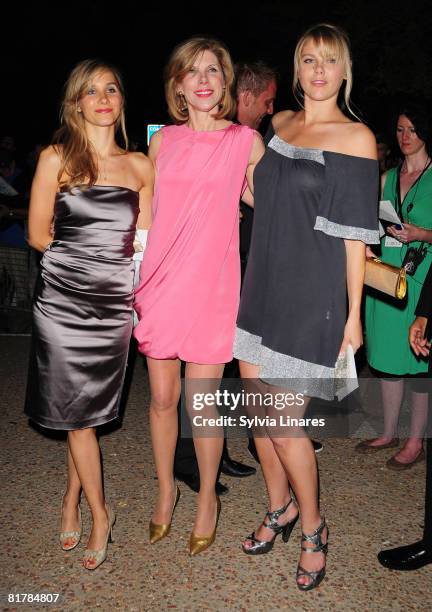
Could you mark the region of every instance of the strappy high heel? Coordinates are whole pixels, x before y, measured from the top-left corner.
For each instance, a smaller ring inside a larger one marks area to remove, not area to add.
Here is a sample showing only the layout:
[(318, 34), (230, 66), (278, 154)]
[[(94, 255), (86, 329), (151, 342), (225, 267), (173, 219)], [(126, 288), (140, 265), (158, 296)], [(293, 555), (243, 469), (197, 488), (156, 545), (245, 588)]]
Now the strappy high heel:
[(289, 521), (284, 525), (280, 525), (278, 522), (278, 518), (285, 513), (288, 508), (294, 501), (291, 497), (291, 500), (283, 507), (272, 512), (267, 512), (265, 517), (269, 519), (268, 523), (263, 522), (262, 524), (267, 528), (271, 529), (274, 533), (272, 540), (268, 541), (256, 539), (255, 531), (246, 538), (246, 541), (249, 540), (254, 544), (249, 547), (242, 546), (243, 553), (252, 555), (265, 554), (271, 551), (274, 545), (277, 535), (282, 534), (283, 542), (287, 543), (299, 516), (299, 512), (296, 517)]
[[(302, 550), (308, 553), (313, 553), (322, 552), (326, 558), (328, 551), (328, 544), (329, 530), (324, 517), (322, 519), (321, 523), (317, 529), (310, 535), (305, 534), (302, 532), (301, 542), (308, 542), (314, 545), (311, 547), (307, 547), (301, 546)], [(296, 576), (296, 582), (299, 589), (305, 591), (311, 590), (317, 587), (321, 583), (325, 576), (326, 570), (326, 564), (320, 570), (312, 571), (305, 570), (300, 564), (298, 564)], [(304, 584), (299, 583), (298, 580), (302, 576), (306, 576), (311, 579), (311, 582)], [(326, 544), (322, 543), (322, 531), (326, 528), (327, 532)]]
[(166, 524), (160, 524), (154, 523), (151, 519), (149, 525), (149, 533), (150, 543), (153, 544), (162, 539), (168, 535), (170, 531), (172, 519), (175, 509), (180, 497), (180, 490), (178, 486), (176, 488), (176, 495), (172, 510), (170, 523)]
[[(79, 531), (60, 531), (59, 537), (60, 543), (62, 550), (67, 551), (73, 550), (79, 543), (81, 538), (82, 532), (82, 522), (81, 509), (78, 503), (79, 527)], [(64, 499), (66, 492), (62, 495), (61, 508), (61, 516), (62, 518), (63, 510)], [(70, 546), (66, 546), (65, 542), (71, 539), (77, 540)]]
[[(90, 570), (94, 570), (102, 564), (105, 560), (107, 556), (107, 551), (108, 543), (113, 541), (112, 533), (114, 524), (116, 520), (116, 516), (114, 512), (111, 507), (107, 505), (107, 510), (109, 522), (105, 543), (102, 549), (96, 550), (86, 549), (84, 553), (83, 560), (83, 564), (85, 569)], [(87, 561), (93, 560), (94, 558), (95, 564), (91, 566), (86, 565)]]

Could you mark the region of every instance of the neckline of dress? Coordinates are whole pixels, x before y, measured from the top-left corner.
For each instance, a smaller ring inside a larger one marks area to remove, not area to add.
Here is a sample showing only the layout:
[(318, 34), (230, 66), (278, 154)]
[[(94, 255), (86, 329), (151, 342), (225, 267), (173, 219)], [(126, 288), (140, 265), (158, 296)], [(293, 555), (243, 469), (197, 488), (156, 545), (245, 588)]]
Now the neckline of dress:
[[(77, 185), (72, 188), (72, 189), (76, 188), (80, 189), (80, 188), (85, 186), (86, 190), (94, 188), (105, 188), (114, 189), (125, 190), (129, 191), (133, 193), (139, 194), (139, 191), (132, 189), (128, 187), (116, 185), (102, 185), (98, 184), (88, 185), (83, 184), (81, 185)], [(64, 193), (68, 193), (68, 191), (58, 191), (60, 192), (56, 192), (60, 194)]]
[(310, 151), (314, 151), (316, 152), (337, 155), (357, 159), (363, 159), (368, 161), (377, 162), (375, 159), (366, 157), (359, 156), (327, 150), (317, 148), (300, 146), (288, 142), (282, 138), (275, 132), (273, 127), (274, 138), (275, 137), (280, 141), (286, 145), (295, 149)]
[(181, 126), (186, 128), (190, 131), (198, 134), (207, 133), (212, 133), (221, 132), (229, 129), (236, 124), (233, 123), (229, 124), (229, 125), (219, 129), (211, 130), (195, 130), (187, 125), (186, 123), (182, 124), (183, 125)]

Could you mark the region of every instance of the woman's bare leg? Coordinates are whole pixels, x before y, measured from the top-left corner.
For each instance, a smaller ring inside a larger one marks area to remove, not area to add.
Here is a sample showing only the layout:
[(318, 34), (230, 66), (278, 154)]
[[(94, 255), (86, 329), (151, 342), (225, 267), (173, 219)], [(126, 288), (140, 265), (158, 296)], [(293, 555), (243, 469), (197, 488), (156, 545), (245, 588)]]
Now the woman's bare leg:
[[(321, 522), (318, 495), (318, 474), (316, 458), (312, 444), (306, 433), (299, 427), (290, 427), (289, 432), (279, 426), (273, 431), (269, 431), (275, 450), (285, 470), (299, 506), (302, 530), (306, 534), (312, 534), (319, 526)], [(307, 553), (301, 550), (300, 564), (306, 571), (316, 571), (321, 569), (325, 563), (324, 553)], [(309, 402), (309, 398), (304, 397), (299, 404), (285, 409), (284, 414), (293, 418), (302, 418)], [(301, 576), (298, 580), (299, 584), (309, 584), (312, 580), (306, 576)], [(323, 535), (323, 544), (327, 539), (327, 530), (325, 529)], [(270, 416), (276, 417), (281, 413), (275, 410)], [(309, 543), (304, 543), (304, 547), (314, 547)], [(281, 392), (276, 387), (273, 392)], [(285, 388), (282, 393), (287, 393)]]
[(152, 521), (157, 524), (170, 524), (175, 494), (175, 488), (173, 472), (174, 468), (174, 458), (178, 432), (178, 418), (177, 407), (180, 396), (180, 360), (162, 360), (147, 358), (151, 394), (150, 413), (150, 426), (153, 452), (159, 487), (159, 496), (152, 517)]
[(398, 380), (380, 380), (383, 409), (384, 425), (383, 435), (373, 440), (368, 444), (371, 446), (380, 446), (389, 443), (397, 434), (399, 416), (404, 390), (404, 382), (402, 379)]
[[(109, 524), (102, 483), (102, 474), (100, 456), (100, 449), (94, 428), (87, 428), (68, 432), (68, 442), (72, 459), (91, 511), (93, 524), (89, 540), (88, 539), (87, 548), (93, 550), (99, 550), (103, 548), (106, 540), (106, 536)], [(90, 560), (86, 562), (86, 567), (91, 567), (94, 563)]]
[[(224, 428), (214, 428), (215, 437), (200, 437), (198, 428), (193, 428), (194, 434), (194, 444), (200, 476), (200, 490), (197, 497), (197, 511), (193, 530), (196, 535), (209, 536), (213, 531), (215, 526), (216, 510), (216, 499), (215, 488), (224, 441)], [(198, 392), (204, 392), (214, 393), (219, 387), (223, 372), (224, 364), (207, 365), (191, 363), (186, 364), (186, 386), (187, 408), (190, 416), (196, 414), (191, 403), (192, 399), (191, 393)], [(201, 411), (202, 413), (214, 417), (218, 414), (216, 410), (210, 409)]]
[[(254, 439), (269, 498), (268, 511), (274, 511), (283, 507), (290, 501), (291, 497), (289, 487), (289, 483), (286, 472), (279, 458), (272, 441), (262, 429)], [(245, 393), (258, 393), (263, 394), (268, 391), (268, 387), (258, 380), (259, 368), (260, 367), (240, 360), (239, 365)], [(274, 532), (270, 529), (266, 528), (261, 524), (255, 531), (256, 538), (265, 541), (273, 540)], [(278, 523), (282, 525), (293, 519), (297, 513), (296, 507), (292, 503), (287, 511), (279, 517)], [(249, 417), (258, 414), (263, 417), (265, 412), (255, 410), (253, 406), (248, 409)], [(250, 548), (254, 544), (247, 538), (244, 543), (244, 548)]]
[(411, 415), (410, 434), (404, 445), (401, 449), (395, 456), (396, 460), (402, 463), (410, 463), (415, 460), (423, 446), (423, 439), (427, 425), (429, 396), (428, 393), (411, 392)]
[[(81, 490), (81, 483), (70, 451), (69, 440), (68, 436), (67, 447), (67, 460), (68, 474), (66, 491), (63, 499), (61, 532), (75, 531), (79, 531), (80, 526), (78, 508)], [(74, 538), (70, 538), (64, 541), (64, 545), (68, 547), (72, 546), (76, 543)]]

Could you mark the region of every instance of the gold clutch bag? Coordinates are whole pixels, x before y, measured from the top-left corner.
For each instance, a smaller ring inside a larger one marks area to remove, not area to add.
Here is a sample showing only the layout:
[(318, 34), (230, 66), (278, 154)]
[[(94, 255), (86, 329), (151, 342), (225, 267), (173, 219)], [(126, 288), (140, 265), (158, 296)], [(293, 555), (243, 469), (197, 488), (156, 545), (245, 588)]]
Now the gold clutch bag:
[(365, 284), (368, 286), (398, 299), (402, 299), (406, 296), (407, 288), (406, 272), (404, 267), (398, 268), (382, 262), (377, 258), (368, 258), (366, 262), (365, 273)]

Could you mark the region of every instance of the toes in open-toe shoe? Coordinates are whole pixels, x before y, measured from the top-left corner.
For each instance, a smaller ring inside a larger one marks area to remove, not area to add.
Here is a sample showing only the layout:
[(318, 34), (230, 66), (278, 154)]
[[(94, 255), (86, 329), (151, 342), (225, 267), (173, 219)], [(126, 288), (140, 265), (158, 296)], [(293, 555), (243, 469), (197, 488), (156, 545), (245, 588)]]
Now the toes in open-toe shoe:
[[(302, 533), (301, 541), (302, 543), (301, 549), (308, 553), (315, 553), (320, 552), (327, 556), (328, 548), (328, 540), (329, 530), (324, 518), (323, 518), (318, 528), (310, 535)], [(321, 569), (313, 571), (308, 571), (299, 564), (297, 568), (296, 578), (296, 582), (299, 589), (305, 591), (311, 590), (317, 587), (321, 583), (325, 576), (326, 570), (325, 562), (324, 565)], [(311, 580), (304, 584), (297, 581), (304, 576)], [(326, 542), (322, 543), (322, 534), (324, 529), (326, 529)], [(308, 547), (303, 546), (303, 542), (308, 542), (314, 546)]]
[(292, 531), (298, 519), (299, 514), (284, 525), (280, 525), (278, 522), (278, 518), (285, 513), (289, 506), (294, 502), (292, 498), (284, 507), (272, 512), (267, 512), (264, 521), (268, 518), (268, 522), (263, 522), (263, 525), (274, 532), (273, 538), (268, 541), (258, 539), (254, 532), (247, 537), (245, 541), (251, 541), (253, 545), (246, 547), (244, 543), (241, 548), (245, 554), (254, 555), (265, 554), (271, 551), (274, 545), (277, 535), (282, 534), (282, 538), (285, 543), (288, 541)]
[[(80, 506), (78, 505), (79, 526), (79, 530), (71, 531), (60, 531), (59, 537), (60, 543), (62, 550), (66, 551), (70, 551), (74, 549), (79, 543), (81, 538), (82, 532), (82, 519)], [(62, 498), (61, 507), (61, 516), (63, 512), (63, 506), (65, 493)], [(68, 544), (68, 541), (72, 541), (72, 544)]]

